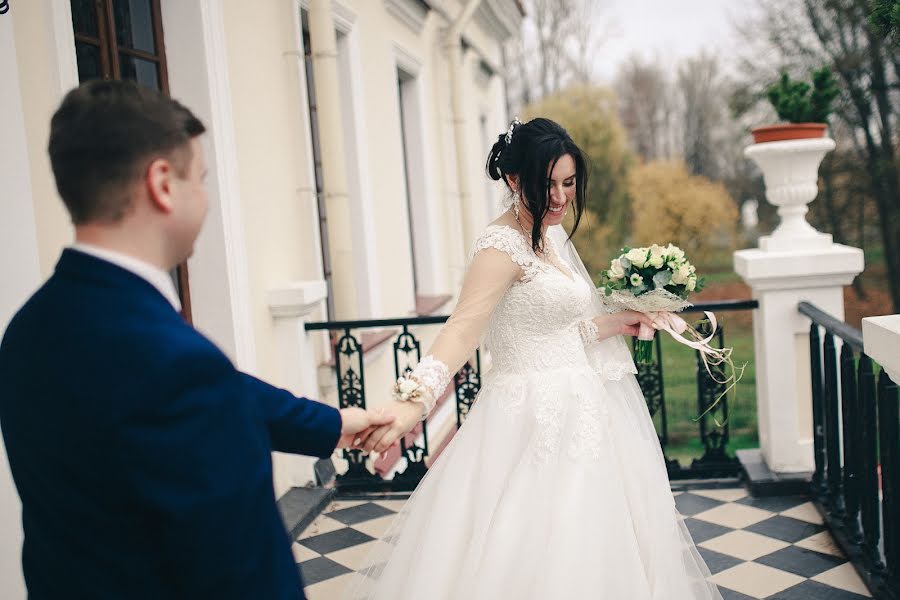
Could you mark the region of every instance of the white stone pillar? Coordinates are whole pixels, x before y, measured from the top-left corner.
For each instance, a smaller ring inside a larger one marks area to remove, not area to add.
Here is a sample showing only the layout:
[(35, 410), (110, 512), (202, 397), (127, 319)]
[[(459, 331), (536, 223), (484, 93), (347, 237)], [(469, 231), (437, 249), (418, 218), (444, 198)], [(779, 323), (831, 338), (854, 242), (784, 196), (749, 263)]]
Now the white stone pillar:
[[(0, 336), (4, 332), (14, 313), (41, 282), (35, 219), (26, 140), (25, 124), (19, 82), (19, 74), (11, 14), (0, 15), (0, 120), (0, 178), (4, 190), (3, 201), (0, 205), (0, 250)], [(0, 598), (13, 600), (25, 598), (26, 594), (21, 566), (21, 549), (23, 538), (20, 501), (10, 473), (4, 445), (0, 444)]]
[(775, 473), (809, 472), (814, 470), (809, 352), (809, 320), (798, 313), (797, 304), (806, 300), (839, 319), (844, 319), (843, 287), (850, 284), (863, 268), (863, 253), (859, 249), (833, 243), (830, 235), (817, 232), (805, 219), (807, 204), (816, 197), (818, 167), (825, 154), (834, 148), (833, 139), (820, 139), (763, 143), (749, 146), (744, 153), (759, 165), (765, 178), (767, 200), (780, 208), (781, 222), (772, 235), (760, 237), (760, 248), (741, 250), (734, 254), (735, 270), (751, 287), (759, 308), (754, 317), (754, 328), (758, 421), (761, 453), (769, 469)]
[(331, 271), (336, 317), (340, 319), (351, 319), (358, 316), (356, 286), (354, 274), (352, 224), (347, 181), (340, 94), (340, 84), (335, 27), (330, 0), (310, 0), (309, 17), (310, 42), (312, 51), (313, 75), (317, 114), (318, 138), (321, 154), (327, 220), (328, 248), (331, 261)]
[(864, 318), (862, 322), (864, 349), (865, 353), (883, 368), (894, 383), (900, 384), (900, 314)]
[[(327, 296), (327, 287), (324, 280), (298, 282), (270, 290), (268, 294), (269, 309), (274, 321), (275, 336), (279, 361), (279, 384), (296, 395), (315, 399), (319, 398), (316, 367), (316, 356), (314, 344), (304, 327), (315, 310), (321, 307)], [(294, 487), (303, 487), (315, 480), (314, 472), (315, 458), (288, 454), (274, 453), (273, 466), (276, 498)]]

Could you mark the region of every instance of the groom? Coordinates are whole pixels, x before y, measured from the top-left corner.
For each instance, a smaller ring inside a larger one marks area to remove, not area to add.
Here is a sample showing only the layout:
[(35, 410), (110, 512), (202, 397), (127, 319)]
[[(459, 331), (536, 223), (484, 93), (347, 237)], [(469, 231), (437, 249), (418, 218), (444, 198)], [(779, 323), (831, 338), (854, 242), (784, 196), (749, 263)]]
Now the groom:
[(271, 450), (325, 457), (371, 428), (392, 422), (356, 408), (340, 411), (271, 386), (235, 369), (227, 356), (180, 317), (178, 296), (168, 273), (191, 254), (207, 210), (204, 157), (199, 139), (205, 128), (185, 107), (157, 92), (125, 82), (93, 81), (70, 92), (52, 119), (49, 152), (58, 190), (75, 226), (75, 244), (63, 252), (54, 273), (12, 320), (0, 346), (0, 422), (12, 472), (22, 501), (24, 574), (30, 598), (155, 599), (302, 599), (302, 585), (273, 496)]

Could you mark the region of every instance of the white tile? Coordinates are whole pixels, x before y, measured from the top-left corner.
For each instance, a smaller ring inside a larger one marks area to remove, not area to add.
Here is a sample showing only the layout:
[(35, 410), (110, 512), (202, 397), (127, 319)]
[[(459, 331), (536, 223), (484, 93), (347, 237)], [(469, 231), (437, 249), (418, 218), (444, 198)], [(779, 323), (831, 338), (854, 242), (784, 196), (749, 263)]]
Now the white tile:
[(374, 503), (395, 512), (400, 512), (407, 502), (406, 500), (389, 500), (385, 501), (377, 501)]
[(350, 508), (361, 505), (367, 503), (367, 501), (333, 501), (323, 512), (323, 514), (327, 514), (335, 511)]
[(390, 548), (388, 545), (376, 540), (327, 554), (327, 558), (353, 570), (358, 571), (383, 561), (387, 555), (385, 550)]
[(842, 558), (845, 557), (843, 553), (834, 541), (829, 532), (823, 531), (793, 544), (802, 548)]
[(703, 542), (699, 546), (747, 561), (753, 560), (762, 556), (789, 546), (786, 542), (751, 532), (738, 530), (730, 532)]
[(342, 598), (344, 593), (354, 581), (355, 574), (349, 573), (306, 587), (304, 590), (308, 600), (338, 600)]
[(805, 578), (770, 567), (752, 562), (746, 562), (713, 575), (711, 579), (716, 584), (758, 599), (762, 599), (782, 591), (805, 580)]
[(771, 517), (773, 513), (765, 510), (740, 504), (733, 503), (722, 505), (700, 513), (694, 516), (693, 518), (732, 528), (736, 529), (740, 529), (744, 528)]
[(852, 564), (848, 562), (820, 574), (811, 579), (840, 589), (867, 597), (871, 597), (870, 593), (856, 571)]
[(781, 513), (781, 515), (819, 525), (823, 525), (823, 520), (820, 514), (812, 502), (807, 502)]
[(312, 524), (303, 531), (299, 538), (301, 540), (318, 535), (338, 530), (346, 527), (346, 525), (321, 514)]
[(292, 550), (295, 562), (299, 563), (316, 558), (320, 557), (320, 554), (295, 542), (292, 545)]
[(387, 532), (389, 528), (395, 519), (395, 515), (390, 515), (383, 517), (367, 521), (352, 525), (353, 528), (366, 534), (376, 538), (382, 538)]
[(725, 502), (733, 502), (742, 499), (748, 495), (746, 490), (741, 488), (729, 488), (727, 489), (691, 490), (693, 494)]

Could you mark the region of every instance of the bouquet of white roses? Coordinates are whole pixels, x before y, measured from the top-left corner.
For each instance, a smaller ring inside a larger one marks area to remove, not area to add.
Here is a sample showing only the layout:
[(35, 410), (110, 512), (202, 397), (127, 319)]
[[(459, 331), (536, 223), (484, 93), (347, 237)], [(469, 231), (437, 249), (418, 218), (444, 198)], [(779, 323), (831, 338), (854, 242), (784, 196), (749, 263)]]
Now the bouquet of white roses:
[[(601, 286), (609, 305), (619, 310), (633, 310), (644, 313), (669, 313), (682, 310), (692, 305), (687, 300), (688, 294), (703, 289), (703, 279), (697, 276), (695, 268), (687, 259), (683, 250), (671, 244), (664, 247), (655, 244), (649, 247), (624, 248), (621, 255), (613, 260), (609, 269), (601, 273)], [(642, 327), (635, 346), (635, 359), (642, 364), (652, 362), (652, 343), (654, 330)]]
[[(607, 305), (614, 310), (633, 310), (651, 315), (659, 328), (669, 333), (674, 340), (698, 351), (708, 374), (715, 381), (723, 385), (723, 391), (704, 411), (700, 416), (712, 410), (718, 402), (741, 378), (746, 365), (736, 368), (731, 358), (732, 348), (715, 348), (709, 345), (715, 334), (717, 326), (715, 315), (704, 311), (711, 327), (706, 338), (674, 313), (692, 305), (686, 300), (690, 293), (702, 289), (704, 283), (681, 249), (671, 244), (664, 247), (655, 244), (649, 247), (623, 249), (621, 255), (612, 261), (609, 269), (601, 273), (601, 286)], [(635, 346), (635, 357), (638, 363), (652, 363), (654, 330), (642, 325)], [(711, 369), (723, 365), (730, 367), (730, 374), (725, 378), (723, 369)]]

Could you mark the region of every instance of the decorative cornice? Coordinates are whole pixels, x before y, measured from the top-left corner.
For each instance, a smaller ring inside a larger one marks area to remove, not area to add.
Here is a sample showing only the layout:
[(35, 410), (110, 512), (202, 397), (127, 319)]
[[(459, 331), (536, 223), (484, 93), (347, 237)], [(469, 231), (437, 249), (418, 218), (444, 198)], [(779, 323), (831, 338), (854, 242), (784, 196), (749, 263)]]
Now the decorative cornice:
[(523, 15), (515, 0), (483, 0), (475, 14), (475, 19), (485, 30), (499, 41), (503, 42), (517, 34), (520, 29), (523, 19)]
[(413, 31), (417, 34), (421, 32), (428, 14), (431, 9), (428, 3), (423, 0), (383, 0), (387, 11), (396, 17)]

